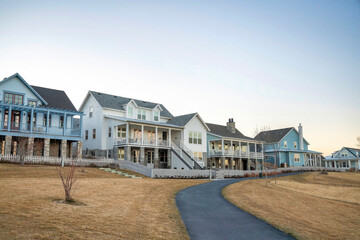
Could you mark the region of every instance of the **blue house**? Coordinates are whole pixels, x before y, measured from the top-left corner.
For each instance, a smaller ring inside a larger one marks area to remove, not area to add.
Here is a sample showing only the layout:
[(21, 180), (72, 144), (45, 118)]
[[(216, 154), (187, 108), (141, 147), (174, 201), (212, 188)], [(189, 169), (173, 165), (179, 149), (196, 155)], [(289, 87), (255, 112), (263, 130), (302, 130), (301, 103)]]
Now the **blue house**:
[(81, 151), (82, 139), (82, 121), (83, 113), (78, 112), (64, 91), (35, 86), (31, 86), (17, 73), (0, 82), (0, 153), (3, 155), (19, 155), (19, 142), (26, 142), (26, 147), (27, 155), (43, 156), (48, 157), (69, 157), (75, 154), (72, 150), (77, 148)]
[(310, 145), (308, 141), (303, 138), (303, 132), (301, 124), (300, 124), (297, 131), (294, 127), (265, 131), (260, 132), (254, 139), (265, 142), (264, 151), (265, 159), (268, 163), (282, 167), (307, 166), (321, 166), (321, 153), (319, 152), (309, 150), (308, 146)]

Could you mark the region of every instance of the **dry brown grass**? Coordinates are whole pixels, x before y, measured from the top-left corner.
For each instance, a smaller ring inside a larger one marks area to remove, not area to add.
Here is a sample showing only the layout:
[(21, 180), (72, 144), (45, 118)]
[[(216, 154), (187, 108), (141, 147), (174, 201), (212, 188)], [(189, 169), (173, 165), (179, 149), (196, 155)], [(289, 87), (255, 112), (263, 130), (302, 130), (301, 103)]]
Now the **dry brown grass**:
[(80, 174), (81, 178), (74, 199), (86, 205), (72, 205), (60, 203), (54, 200), (63, 198), (63, 191), (60, 180), (54, 167), (42, 166), (28, 166), (22, 167), (18, 165), (0, 164), (0, 239), (188, 239), (188, 235), (175, 204), (174, 195), (180, 190), (186, 187), (206, 182), (202, 180), (173, 180), (131, 179), (93, 168), (86, 168)]
[(279, 178), (276, 185), (273, 178), (267, 188), (264, 179), (260, 180), (244, 181), (233, 184), (224, 189), (223, 194), (230, 201), (241, 208), (268, 222), (278, 228), (293, 235), (299, 239), (358, 239), (360, 235), (360, 173), (329, 173), (329, 175), (321, 175), (318, 173), (306, 173), (303, 174)]

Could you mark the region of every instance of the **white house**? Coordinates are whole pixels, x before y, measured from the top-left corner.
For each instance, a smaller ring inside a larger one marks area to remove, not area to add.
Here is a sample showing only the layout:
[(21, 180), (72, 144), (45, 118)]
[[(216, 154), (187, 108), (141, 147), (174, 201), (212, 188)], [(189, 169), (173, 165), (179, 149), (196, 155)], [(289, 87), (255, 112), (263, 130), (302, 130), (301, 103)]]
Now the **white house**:
[(108, 157), (123, 160), (127, 160), (140, 163), (151, 167), (158, 168), (187, 169), (201, 168), (206, 165), (207, 137), (206, 133), (209, 129), (200, 116), (196, 113), (175, 117), (161, 104), (117, 96), (91, 91), (89, 90), (79, 110), (84, 112), (83, 129), (84, 133), (83, 148), (83, 154), (87, 156), (102, 157)]

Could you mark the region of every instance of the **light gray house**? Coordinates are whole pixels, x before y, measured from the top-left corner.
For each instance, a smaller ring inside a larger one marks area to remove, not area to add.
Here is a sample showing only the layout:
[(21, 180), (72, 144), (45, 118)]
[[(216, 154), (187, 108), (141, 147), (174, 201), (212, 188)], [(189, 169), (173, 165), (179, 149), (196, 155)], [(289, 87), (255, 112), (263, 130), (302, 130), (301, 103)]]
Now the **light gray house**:
[(83, 124), (84, 137), (83, 148), (83, 155), (104, 158), (114, 158), (120, 160), (127, 160), (140, 163), (151, 167), (158, 168), (187, 169), (201, 168), (206, 165), (206, 147), (207, 137), (206, 133), (209, 129), (198, 113), (196, 113), (175, 117), (168, 111), (164, 105), (145, 101), (101, 93), (89, 90), (80, 108), (85, 114)]
[(331, 156), (324, 159), (323, 160), (325, 164), (326, 167), (342, 168), (347, 169), (353, 168), (358, 169), (360, 169), (360, 149), (345, 147), (344, 147), (339, 150), (334, 152)]

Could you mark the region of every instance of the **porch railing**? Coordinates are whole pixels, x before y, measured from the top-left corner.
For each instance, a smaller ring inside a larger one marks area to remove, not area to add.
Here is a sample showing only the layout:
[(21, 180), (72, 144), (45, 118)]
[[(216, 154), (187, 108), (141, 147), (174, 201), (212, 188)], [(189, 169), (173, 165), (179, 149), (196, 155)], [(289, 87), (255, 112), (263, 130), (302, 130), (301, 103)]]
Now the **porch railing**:
[(26, 133), (47, 134), (52, 135), (69, 136), (80, 137), (81, 135), (81, 130), (78, 128), (65, 128), (65, 131), (63, 127), (49, 126), (47, 131), (46, 126), (40, 125), (33, 125), (32, 130), (29, 123), (23, 123), (11, 122), (10, 124), (10, 128), (8, 127), (8, 123), (6, 122), (0, 122), (0, 129), (3, 131), (17, 132)]
[(210, 156), (226, 156), (235, 157), (252, 158), (261, 158), (263, 157), (263, 153), (259, 152), (243, 152), (231, 150), (223, 150), (225, 151), (217, 150), (210, 150)]

